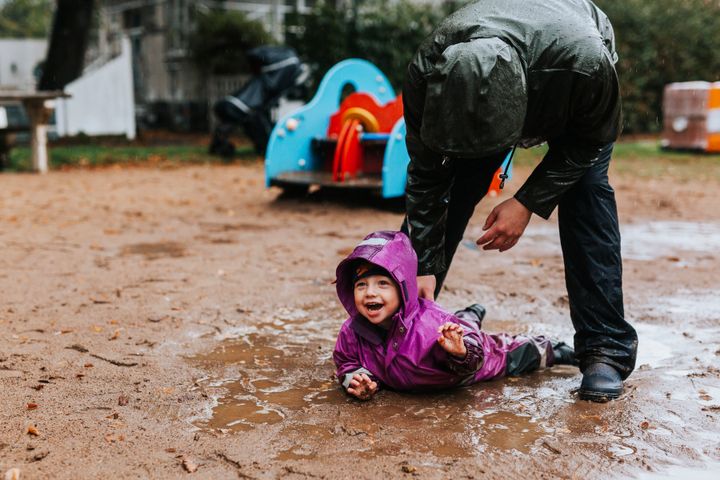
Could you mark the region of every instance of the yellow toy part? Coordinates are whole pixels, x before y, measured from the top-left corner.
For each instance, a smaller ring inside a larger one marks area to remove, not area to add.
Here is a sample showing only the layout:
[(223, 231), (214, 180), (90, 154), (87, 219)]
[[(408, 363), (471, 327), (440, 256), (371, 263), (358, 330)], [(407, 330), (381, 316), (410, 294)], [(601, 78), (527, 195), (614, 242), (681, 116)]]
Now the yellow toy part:
[(380, 126), (376, 117), (366, 109), (358, 107), (353, 107), (348, 109), (342, 114), (341, 123), (345, 123), (352, 120), (358, 120), (362, 125), (365, 132), (371, 133), (375, 133), (380, 130)]

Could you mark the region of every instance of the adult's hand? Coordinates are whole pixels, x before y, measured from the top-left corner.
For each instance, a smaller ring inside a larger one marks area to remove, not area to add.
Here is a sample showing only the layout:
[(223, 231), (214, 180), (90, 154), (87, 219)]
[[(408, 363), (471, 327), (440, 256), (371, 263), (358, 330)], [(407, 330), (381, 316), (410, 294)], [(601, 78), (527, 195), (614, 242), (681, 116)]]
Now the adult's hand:
[(434, 301), (434, 294), (436, 286), (436, 277), (433, 275), (427, 275), (423, 276), (417, 276), (418, 294), (419, 297)]
[(475, 242), (482, 246), (484, 250), (493, 250), (497, 249), (501, 252), (508, 250), (516, 244), (523, 233), (530, 219), (532, 212), (514, 198), (510, 198), (496, 206), (488, 216), (483, 228), (487, 232)]

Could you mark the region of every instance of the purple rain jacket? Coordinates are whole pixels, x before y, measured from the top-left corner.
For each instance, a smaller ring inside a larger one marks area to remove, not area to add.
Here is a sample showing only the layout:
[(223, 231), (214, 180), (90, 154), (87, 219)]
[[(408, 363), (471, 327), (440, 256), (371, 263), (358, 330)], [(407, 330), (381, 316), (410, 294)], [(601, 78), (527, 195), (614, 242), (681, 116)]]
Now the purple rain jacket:
[[(469, 384), (505, 375), (507, 352), (524, 341), (505, 334), (491, 335), (481, 332), (479, 324), (453, 315), (443, 310), (435, 302), (418, 298), (416, 277), (417, 269), (417, 257), (407, 236), (399, 231), (380, 231), (368, 235), (336, 269), (336, 286), (338, 296), (350, 316), (341, 327), (333, 355), (338, 379), (346, 389), (354, 373), (366, 373), (382, 386), (398, 390), (431, 390)], [(359, 314), (355, 306), (352, 281), (354, 263), (360, 258), (386, 269), (400, 288), (401, 305), (388, 332), (371, 323)], [(468, 353), (465, 359), (459, 359), (449, 354), (437, 343), (438, 327), (447, 322), (459, 323), (464, 329), (464, 340)]]

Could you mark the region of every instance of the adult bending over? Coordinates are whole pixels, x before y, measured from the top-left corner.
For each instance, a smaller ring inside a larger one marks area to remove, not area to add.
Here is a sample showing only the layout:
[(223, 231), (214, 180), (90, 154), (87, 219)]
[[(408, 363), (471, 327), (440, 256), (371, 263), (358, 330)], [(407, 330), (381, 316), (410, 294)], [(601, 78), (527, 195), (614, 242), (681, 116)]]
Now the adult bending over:
[(421, 297), (434, 298), (438, 293), (474, 208), (486, 192), (497, 169), (511, 149), (548, 142), (548, 152), (515, 196), (494, 207), (483, 227), (486, 233), (476, 241), (486, 250), (507, 251), (519, 241), (533, 213), (547, 219), (556, 207), (572, 321), (575, 328), (575, 347), (583, 377), (579, 397), (600, 402), (620, 396), (623, 380), (634, 370), (638, 334), (624, 318), (620, 240), (615, 199), (607, 174), (611, 154), (621, 126), (621, 101), (615, 64), (617, 60), (612, 26), (604, 13), (589, 0), (481, 0), (468, 5), (446, 18), (421, 45), (409, 66), (403, 94), (408, 146), (411, 160), (408, 169), (406, 230), (419, 257), (418, 280)]

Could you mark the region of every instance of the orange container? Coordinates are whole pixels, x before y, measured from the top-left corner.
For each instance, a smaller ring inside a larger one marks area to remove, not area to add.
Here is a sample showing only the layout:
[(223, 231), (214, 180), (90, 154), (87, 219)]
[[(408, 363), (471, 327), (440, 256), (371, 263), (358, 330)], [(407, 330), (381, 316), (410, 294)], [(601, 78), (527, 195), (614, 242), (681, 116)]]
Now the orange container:
[(707, 152), (720, 152), (720, 82), (713, 83), (700, 81), (672, 83), (665, 86), (663, 101), (663, 134), (661, 143), (664, 148), (701, 150)]

